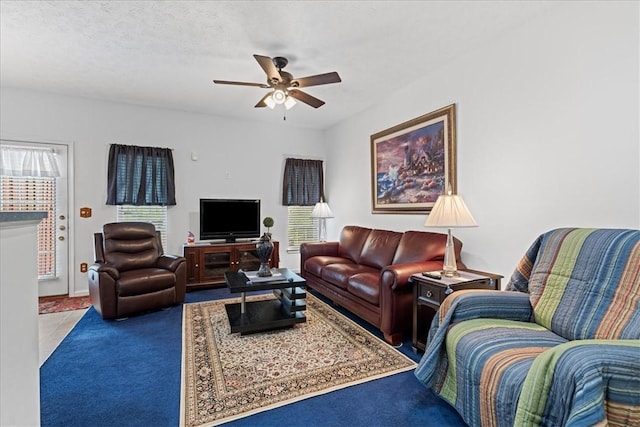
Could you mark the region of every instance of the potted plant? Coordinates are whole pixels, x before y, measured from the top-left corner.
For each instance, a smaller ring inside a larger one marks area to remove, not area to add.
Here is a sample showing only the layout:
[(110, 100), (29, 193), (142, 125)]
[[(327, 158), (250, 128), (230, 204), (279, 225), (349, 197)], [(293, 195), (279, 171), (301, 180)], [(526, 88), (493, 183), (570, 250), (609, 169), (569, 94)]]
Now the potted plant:
[(269, 238), (270, 240), (272, 236), (270, 232), (270, 228), (273, 227), (274, 223), (274, 221), (272, 217), (265, 217), (263, 220), (263, 224), (267, 229), (266, 235), (267, 234)]

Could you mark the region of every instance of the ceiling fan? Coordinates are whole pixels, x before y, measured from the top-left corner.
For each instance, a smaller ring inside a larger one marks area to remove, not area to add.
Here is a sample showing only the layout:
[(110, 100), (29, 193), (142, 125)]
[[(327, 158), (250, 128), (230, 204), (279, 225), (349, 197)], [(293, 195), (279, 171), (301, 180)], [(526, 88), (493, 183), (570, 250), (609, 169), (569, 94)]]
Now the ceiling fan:
[(273, 109), (277, 104), (284, 104), (288, 110), (295, 104), (297, 100), (316, 108), (321, 107), (325, 102), (298, 89), (300, 88), (342, 82), (337, 72), (332, 72), (300, 78), (295, 78), (289, 73), (283, 70), (289, 62), (285, 57), (276, 57), (272, 58), (253, 54), (254, 57), (265, 72), (267, 76), (267, 83), (254, 83), (219, 80), (213, 80), (214, 83), (232, 85), (251, 86), (270, 89), (274, 90), (265, 95), (255, 106), (256, 108), (263, 107), (269, 107)]

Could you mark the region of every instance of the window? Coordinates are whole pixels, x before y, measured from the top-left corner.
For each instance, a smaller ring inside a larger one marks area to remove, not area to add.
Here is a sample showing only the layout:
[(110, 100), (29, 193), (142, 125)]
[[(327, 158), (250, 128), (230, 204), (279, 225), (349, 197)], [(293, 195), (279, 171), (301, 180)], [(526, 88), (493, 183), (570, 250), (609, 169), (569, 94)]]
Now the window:
[(112, 144), (109, 152), (108, 175), (108, 205), (117, 205), (117, 222), (135, 221), (148, 222), (154, 224), (156, 230), (160, 231), (163, 249), (167, 251), (167, 205), (176, 205), (175, 196), (175, 186), (173, 160), (171, 149), (165, 148), (130, 146)]
[(38, 280), (56, 277), (56, 255), (55, 251), (56, 245), (55, 215), (56, 203), (56, 178), (50, 177), (33, 177), (1, 176), (0, 181), (0, 211), (47, 211), (49, 215), (38, 224)]
[(155, 227), (157, 231), (160, 231), (161, 235), (163, 249), (167, 251), (167, 243), (166, 239), (167, 231), (167, 206), (143, 206), (119, 205), (117, 208), (117, 222), (139, 221), (152, 223)]
[(49, 215), (38, 224), (38, 280), (56, 278), (59, 273), (56, 260), (56, 192), (57, 179), (60, 175), (58, 164), (53, 149), (38, 147), (5, 145), (4, 140), (0, 150), (0, 211), (46, 211)]
[(315, 206), (288, 206), (288, 226), (287, 231), (288, 238), (287, 251), (292, 252), (298, 252), (300, 244), (304, 242), (317, 241), (319, 237), (318, 232), (318, 219), (310, 217), (314, 207)]
[(318, 160), (286, 158), (283, 181), (283, 205), (288, 206), (288, 243), (287, 248), (288, 252), (297, 252), (301, 243), (311, 241), (317, 241), (319, 237), (318, 228), (318, 219), (312, 218), (311, 214), (316, 203), (324, 199), (323, 186), (323, 161)]

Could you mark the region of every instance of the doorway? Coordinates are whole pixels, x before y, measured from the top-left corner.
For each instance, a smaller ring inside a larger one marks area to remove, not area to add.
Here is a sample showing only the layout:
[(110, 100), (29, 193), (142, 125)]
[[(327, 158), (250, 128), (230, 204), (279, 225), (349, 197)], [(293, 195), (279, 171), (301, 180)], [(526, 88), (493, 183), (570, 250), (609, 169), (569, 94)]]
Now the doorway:
[(38, 173), (25, 173), (25, 176), (0, 175), (0, 210), (6, 211), (17, 210), (32, 210), (48, 212), (48, 216), (38, 226), (38, 296), (66, 295), (70, 293), (69, 272), (70, 251), (69, 246), (69, 166), (70, 146), (65, 144), (9, 140), (0, 140), (0, 147), (18, 151), (22, 150), (38, 154), (42, 151), (52, 152), (58, 171), (58, 176), (30, 176)]

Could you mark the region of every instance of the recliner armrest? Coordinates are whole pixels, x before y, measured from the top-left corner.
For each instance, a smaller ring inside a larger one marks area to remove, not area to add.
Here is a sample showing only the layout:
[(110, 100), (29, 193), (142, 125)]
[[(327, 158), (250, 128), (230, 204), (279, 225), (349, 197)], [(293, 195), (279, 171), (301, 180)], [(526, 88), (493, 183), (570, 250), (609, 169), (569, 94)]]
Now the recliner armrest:
[(97, 273), (106, 273), (115, 280), (118, 280), (120, 276), (119, 272), (116, 268), (111, 266), (104, 263), (94, 263), (89, 266), (89, 271), (94, 271)]
[(167, 254), (164, 254), (158, 258), (157, 263), (157, 267), (169, 270), (175, 272), (182, 263), (186, 262), (186, 258), (179, 256)]

